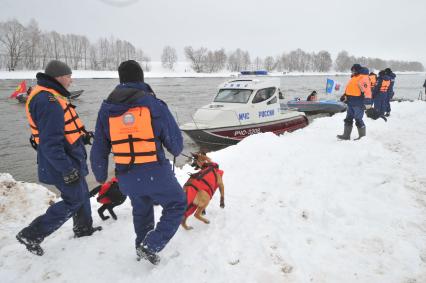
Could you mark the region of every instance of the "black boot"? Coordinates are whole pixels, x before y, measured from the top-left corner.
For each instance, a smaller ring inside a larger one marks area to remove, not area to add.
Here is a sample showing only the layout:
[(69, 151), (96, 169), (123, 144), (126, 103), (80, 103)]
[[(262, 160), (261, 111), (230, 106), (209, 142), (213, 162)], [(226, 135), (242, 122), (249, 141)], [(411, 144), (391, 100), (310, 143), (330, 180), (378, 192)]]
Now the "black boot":
[(354, 140), (358, 140), (365, 136), (366, 136), (366, 128), (365, 126), (363, 127), (357, 127), (358, 131), (359, 137)]
[(343, 135), (337, 135), (337, 138), (343, 140), (350, 140), (350, 137), (352, 129), (352, 127), (354, 126), (350, 125), (345, 124), (344, 128), (344, 132)]
[(78, 238), (86, 236), (91, 236), (94, 232), (103, 230), (102, 229), (102, 226), (96, 226), (98, 227), (93, 227), (81, 229), (75, 229), (74, 232), (74, 238)]
[(22, 244), (26, 246), (27, 250), (32, 253), (39, 256), (42, 256), (44, 253), (43, 249), (41, 247), (39, 242), (29, 239), (24, 236), (22, 231), (16, 235), (16, 239)]
[(140, 245), (140, 246), (136, 248), (137, 260), (138, 261), (140, 261), (142, 258), (147, 260), (153, 264), (154, 265), (158, 265), (160, 261), (160, 257), (156, 254), (155, 253), (150, 251), (142, 245)]

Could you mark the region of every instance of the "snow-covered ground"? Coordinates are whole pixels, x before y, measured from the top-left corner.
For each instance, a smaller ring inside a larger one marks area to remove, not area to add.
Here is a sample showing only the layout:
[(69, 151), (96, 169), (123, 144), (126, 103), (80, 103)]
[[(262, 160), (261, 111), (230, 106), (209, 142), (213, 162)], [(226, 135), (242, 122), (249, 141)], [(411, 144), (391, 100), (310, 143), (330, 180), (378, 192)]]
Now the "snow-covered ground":
[[(92, 237), (73, 239), (71, 220), (41, 243), (46, 253), (41, 257), (34, 256), (15, 240), (16, 233), (34, 218), (45, 210), (53, 196), (47, 190), (38, 185), (14, 181), (10, 174), (0, 174), (0, 282), (268, 282), (331, 282), (418, 283), (426, 282), (426, 102), (413, 102), (393, 103), (389, 122), (366, 120), (368, 136), (359, 141), (338, 141), (335, 136), (343, 130), (344, 113), (328, 118), (319, 118), (304, 129), (278, 137), (269, 133), (248, 137), (237, 145), (209, 154), (225, 172), (225, 209), (220, 209), (218, 193), (207, 208), (207, 217), (212, 221), (208, 226), (191, 217), (188, 222), (195, 228), (190, 231), (179, 229), (176, 235), (160, 254), (162, 260), (159, 266), (135, 261), (134, 235), (129, 201), (115, 209), (119, 219), (102, 222), (96, 214), (98, 204), (92, 203), (96, 225), (101, 224), (105, 229)], [(191, 167), (187, 166), (176, 170), (179, 181), (183, 184)], [(160, 208), (156, 208), (156, 217), (160, 215)], [(355, 127), (353, 137), (357, 136)]]

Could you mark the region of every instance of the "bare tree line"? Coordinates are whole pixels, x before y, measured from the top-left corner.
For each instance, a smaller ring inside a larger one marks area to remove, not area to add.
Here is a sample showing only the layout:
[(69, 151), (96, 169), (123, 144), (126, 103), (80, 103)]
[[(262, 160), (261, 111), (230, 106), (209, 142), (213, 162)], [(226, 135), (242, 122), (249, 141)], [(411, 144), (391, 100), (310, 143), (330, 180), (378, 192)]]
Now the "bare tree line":
[(140, 49), (135, 48), (130, 42), (123, 40), (112, 38), (101, 38), (95, 43), (91, 43), (86, 36), (71, 34), (60, 34), (54, 31), (48, 32), (42, 32), (39, 28), (36, 20), (31, 20), (27, 26), (22, 25), (15, 19), (5, 22), (0, 22), (0, 69), (14, 70), (23, 69), (31, 69), (29, 70), (43, 69), (48, 62), (53, 59), (64, 61), (74, 69), (107, 70), (116, 70), (118, 65), (125, 60), (133, 59), (139, 61), (143, 66), (145, 70), (150, 71), (150, 58)]
[[(151, 59), (142, 50), (137, 48), (127, 41), (114, 38), (100, 38), (96, 43), (91, 43), (86, 36), (71, 34), (60, 34), (54, 31), (44, 33), (40, 30), (36, 21), (32, 19), (26, 27), (14, 19), (6, 22), (0, 22), (0, 69), (14, 70), (23, 69), (43, 69), (49, 60), (55, 59), (64, 61), (75, 69), (106, 70), (116, 70), (121, 61), (132, 59), (140, 62), (146, 72), (151, 70)], [(268, 56), (264, 58), (257, 57), (252, 59), (249, 52), (239, 48), (233, 51), (227, 52), (224, 48), (217, 50), (210, 50), (204, 47), (196, 49), (191, 46), (185, 46), (184, 53), (186, 58), (190, 63), (193, 70), (198, 73), (209, 73), (218, 72), (225, 69), (235, 72), (246, 70), (263, 69), (268, 71), (289, 72), (327, 72), (333, 68), (337, 71), (346, 72), (355, 63), (359, 63), (372, 69), (379, 70), (390, 67), (395, 71), (423, 71), (425, 67), (419, 62), (411, 62), (391, 60), (386, 61), (378, 58), (356, 57), (350, 55), (345, 51), (340, 51), (334, 63), (329, 52), (324, 50), (317, 52), (305, 52), (301, 48), (275, 56)], [(176, 49), (170, 46), (165, 46), (162, 53), (161, 60), (163, 67), (173, 70), (178, 59)]]

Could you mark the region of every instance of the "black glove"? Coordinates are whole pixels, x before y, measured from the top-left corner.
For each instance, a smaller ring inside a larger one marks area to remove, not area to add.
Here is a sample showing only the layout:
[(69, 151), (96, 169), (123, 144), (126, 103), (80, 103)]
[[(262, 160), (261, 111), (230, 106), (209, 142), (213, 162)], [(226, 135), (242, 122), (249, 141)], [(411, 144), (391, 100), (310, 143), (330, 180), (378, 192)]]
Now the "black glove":
[(30, 143), (30, 145), (31, 145), (33, 149), (37, 151), (38, 146), (33, 135), (31, 135), (29, 139)]
[(79, 179), (80, 178), (78, 170), (74, 169), (72, 169), (69, 173), (65, 174), (63, 174), (63, 179), (65, 184), (69, 185), (77, 182)]
[(220, 200), (220, 207), (223, 208), (225, 207), (224, 201), (224, 197), (221, 197)]
[(91, 131), (86, 132), (82, 137), (83, 141), (83, 143), (86, 145), (92, 145), (94, 137), (94, 133)]

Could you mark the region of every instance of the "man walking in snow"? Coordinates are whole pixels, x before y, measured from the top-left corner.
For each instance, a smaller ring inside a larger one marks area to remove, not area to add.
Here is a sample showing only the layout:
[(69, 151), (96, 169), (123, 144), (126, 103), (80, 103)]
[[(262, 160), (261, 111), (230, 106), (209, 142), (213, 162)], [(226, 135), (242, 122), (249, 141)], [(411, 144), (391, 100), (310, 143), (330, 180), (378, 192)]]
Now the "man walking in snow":
[[(102, 184), (108, 179), (108, 157), (111, 151), (114, 156), (116, 176), (119, 184), (120, 190), (130, 198), (133, 209), (133, 219), (136, 236), (135, 246), (138, 261), (142, 258), (147, 260), (154, 264), (158, 264), (160, 260), (158, 254), (166, 245), (176, 232), (181, 222), (186, 206), (186, 199), (182, 189), (174, 175), (169, 161), (165, 156), (163, 145), (174, 156), (178, 156), (183, 148), (183, 139), (179, 128), (165, 103), (156, 98), (150, 86), (144, 82), (143, 70), (136, 61), (130, 60), (121, 63), (118, 69), (120, 83), (102, 104), (98, 114), (94, 142), (90, 157), (92, 169), (97, 181)], [(154, 217), (154, 202), (162, 206), (162, 215), (159, 222), (155, 226)]]
[(16, 237), (20, 243), (24, 244), (31, 253), (41, 256), (44, 252), (40, 245), (43, 240), (66, 222), (69, 218), (73, 217), (73, 230), (76, 237), (90, 236), (102, 227), (93, 228), (92, 221), (88, 187), (85, 178), (88, 173), (86, 161), (87, 154), (84, 145), (90, 143), (91, 133), (86, 131), (73, 106), (69, 103), (68, 98), (70, 94), (67, 90), (72, 82), (71, 75), (71, 68), (61, 61), (53, 60), (46, 65), (45, 73), (37, 73), (37, 84), (32, 90), (26, 102), (26, 111), (32, 134), (31, 139), (31, 144), (37, 151), (38, 175), (41, 182), (55, 186), (60, 191), (62, 200), (50, 206), (44, 214), (38, 217), (27, 227), (20, 231)]
[(370, 102), (365, 101), (366, 95), (368, 92), (371, 99), (371, 87), (368, 78), (368, 69), (362, 67), (358, 64), (354, 64), (351, 69), (352, 74), (351, 78), (346, 87), (344, 96), (347, 102), (348, 107), (347, 112), (346, 118), (344, 120), (344, 133), (341, 135), (337, 135), (337, 138), (343, 140), (349, 140), (352, 131), (353, 125), (353, 120), (355, 119), (356, 124), (358, 131), (359, 137), (356, 139), (359, 139), (366, 135), (366, 127), (363, 118), (365, 105)]

